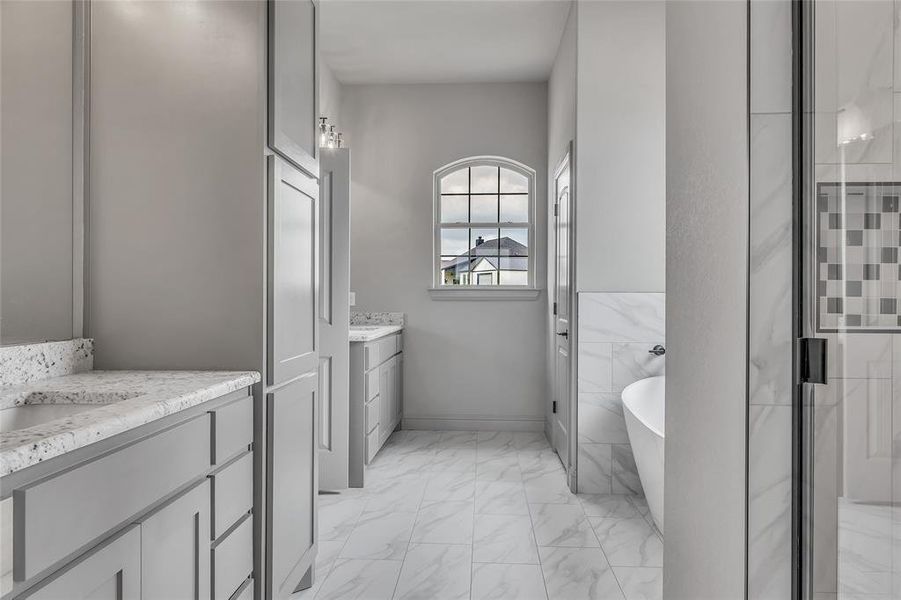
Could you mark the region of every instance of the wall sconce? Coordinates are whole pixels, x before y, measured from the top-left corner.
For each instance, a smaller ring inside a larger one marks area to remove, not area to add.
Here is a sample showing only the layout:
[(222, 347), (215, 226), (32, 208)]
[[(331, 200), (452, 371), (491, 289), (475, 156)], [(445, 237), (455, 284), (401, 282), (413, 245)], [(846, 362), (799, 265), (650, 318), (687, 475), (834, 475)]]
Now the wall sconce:
[(342, 148), (343, 146), (343, 133), (339, 132), (337, 135), (336, 144), (335, 148)]
[(336, 125), (331, 125), (329, 129), (328, 136), (327, 147), (331, 148), (335, 148), (336, 146), (337, 135), (336, 134)]
[(327, 117), (320, 117), (319, 132), (319, 147), (325, 147), (328, 142), (328, 134)]

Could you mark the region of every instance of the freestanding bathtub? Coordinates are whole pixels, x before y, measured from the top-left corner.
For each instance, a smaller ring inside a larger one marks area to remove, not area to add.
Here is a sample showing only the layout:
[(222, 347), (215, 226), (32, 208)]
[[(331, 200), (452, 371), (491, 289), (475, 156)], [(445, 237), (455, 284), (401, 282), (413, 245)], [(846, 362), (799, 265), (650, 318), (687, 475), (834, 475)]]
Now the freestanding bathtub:
[(661, 533), (664, 531), (664, 493), (665, 375), (640, 380), (626, 387), (622, 393), (622, 397), (627, 431), (640, 479), (652, 517)]

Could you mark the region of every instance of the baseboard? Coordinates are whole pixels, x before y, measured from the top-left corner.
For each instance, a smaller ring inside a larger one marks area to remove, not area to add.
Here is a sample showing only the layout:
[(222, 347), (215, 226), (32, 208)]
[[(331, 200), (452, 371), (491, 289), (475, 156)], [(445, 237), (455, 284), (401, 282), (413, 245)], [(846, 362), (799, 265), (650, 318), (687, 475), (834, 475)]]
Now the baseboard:
[(403, 416), (402, 429), (423, 430), (456, 431), (532, 431), (539, 432), (545, 430), (545, 421), (543, 417), (507, 417), (485, 416), (458, 417), (422, 416)]

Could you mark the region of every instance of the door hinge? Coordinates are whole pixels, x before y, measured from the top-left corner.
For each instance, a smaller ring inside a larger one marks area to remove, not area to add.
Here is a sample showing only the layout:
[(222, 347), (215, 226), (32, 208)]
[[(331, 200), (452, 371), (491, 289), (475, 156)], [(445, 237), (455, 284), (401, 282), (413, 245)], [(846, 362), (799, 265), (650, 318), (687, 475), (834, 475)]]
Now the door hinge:
[(557, 302), (554, 302), (553, 305), (553, 315), (557, 315)]
[(797, 359), (799, 383), (806, 383), (823, 384), (827, 383), (827, 340), (823, 338), (799, 338), (797, 345)]
[(557, 412), (557, 401), (552, 401), (552, 411), (555, 415)]
[(560, 204), (556, 203), (554, 205), (554, 215), (555, 217), (559, 215), (559, 205)]

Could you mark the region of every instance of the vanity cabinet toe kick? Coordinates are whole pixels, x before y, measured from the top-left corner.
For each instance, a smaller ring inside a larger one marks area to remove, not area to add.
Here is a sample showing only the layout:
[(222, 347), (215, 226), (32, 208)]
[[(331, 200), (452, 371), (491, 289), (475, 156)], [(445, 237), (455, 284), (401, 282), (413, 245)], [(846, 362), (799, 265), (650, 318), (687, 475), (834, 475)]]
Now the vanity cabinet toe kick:
[(350, 393), (350, 462), (349, 481), (351, 487), (363, 487), (365, 467), (370, 464), (390, 436), (401, 425), (403, 409), (403, 333), (399, 332), (368, 342), (351, 342), (350, 365), (351, 380)]
[(248, 387), (89, 446), (95, 452), (91, 457), (80, 451), (74, 459), (65, 454), (54, 461), (60, 467), (26, 483), (17, 478), (13, 491), (13, 572), (11, 589), (4, 585), (2, 600), (78, 600), (82, 598), (161, 600), (198, 597), (220, 600), (253, 596), (253, 397)]

